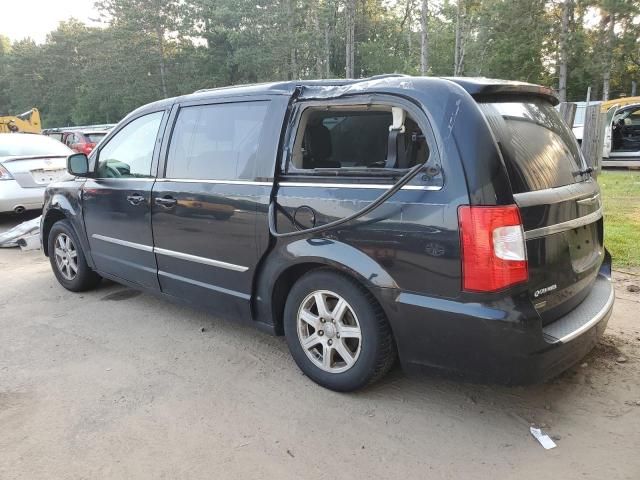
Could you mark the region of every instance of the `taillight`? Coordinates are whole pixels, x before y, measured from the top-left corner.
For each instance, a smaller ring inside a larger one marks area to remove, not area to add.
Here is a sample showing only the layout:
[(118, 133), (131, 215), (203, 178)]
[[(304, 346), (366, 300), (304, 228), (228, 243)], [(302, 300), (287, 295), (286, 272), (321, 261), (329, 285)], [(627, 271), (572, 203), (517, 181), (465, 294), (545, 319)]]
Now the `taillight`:
[(90, 154), (95, 147), (96, 144), (94, 143), (84, 143), (82, 147), (82, 153), (85, 153), (86, 155)]
[(460, 230), (463, 286), (463, 290), (475, 292), (488, 292), (497, 291), (528, 280), (528, 273), (525, 241), (520, 213), (516, 204), (508, 206), (459, 206), (458, 213)]
[(0, 180), (9, 180), (13, 179), (13, 177), (5, 167), (1, 164), (0, 165)]

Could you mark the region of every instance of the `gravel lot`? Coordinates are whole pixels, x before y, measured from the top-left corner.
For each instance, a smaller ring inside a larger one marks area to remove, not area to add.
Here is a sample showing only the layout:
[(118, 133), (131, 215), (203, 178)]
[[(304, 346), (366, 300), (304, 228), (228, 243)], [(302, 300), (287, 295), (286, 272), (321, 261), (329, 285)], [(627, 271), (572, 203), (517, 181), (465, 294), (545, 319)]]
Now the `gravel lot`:
[[(42, 253), (0, 248), (0, 479), (202, 478), (303, 479), (323, 478), (412, 479), (537, 479), (549, 474), (560, 479), (640, 479), (640, 294), (626, 291), (628, 282), (640, 283), (640, 276), (624, 275), (617, 280), (618, 299), (609, 329), (601, 345), (576, 368), (548, 384), (521, 389), (470, 384), (430, 377), (408, 378), (398, 369), (374, 387), (357, 394), (338, 394), (320, 388), (303, 376), (290, 358), (284, 340), (108, 282), (92, 293), (71, 294), (57, 284)], [(558, 448), (545, 451), (528, 432), (532, 421), (556, 438)], [(0, 217), (0, 231), (18, 222), (17, 217)]]

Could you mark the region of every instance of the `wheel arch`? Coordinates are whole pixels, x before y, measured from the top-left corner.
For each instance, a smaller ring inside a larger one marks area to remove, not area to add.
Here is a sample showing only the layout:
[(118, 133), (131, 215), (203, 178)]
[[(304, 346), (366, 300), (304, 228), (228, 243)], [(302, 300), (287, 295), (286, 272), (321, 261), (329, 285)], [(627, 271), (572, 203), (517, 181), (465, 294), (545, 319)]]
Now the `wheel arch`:
[(326, 268), (355, 280), (373, 296), (386, 314), (385, 297), (381, 292), (398, 290), (397, 284), (384, 268), (371, 257), (351, 246), (337, 241), (320, 239), (316, 241), (309, 239), (296, 241), (279, 250), (273, 251), (263, 265), (256, 287), (256, 320), (271, 325), (272, 331), (278, 335), (283, 335), (283, 315), (288, 293), (297, 280), (307, 273), (315, 269)]
[(78, 203), (80, 201), (72, 197), (71, 201), (68, 197), (68, 192), (60, 191), (54, 191), (50, 198), (46, 203), (43, 212), (43, 217), (41, 225), (41, 238), (44, 255), (48, 256), (48, 238), (53, 225), (57, 222), (63, 220), (68, 220), (73, 228), (83, 250), (88, 265), (92, 268), (94, 267), (90, 252), (89, 244), (85, 234), (82, 216), (81, 207)]
[(42, 242), (42, 246), (45, 256), (49, 256), (48, 247), (48, 240), (49, 234), (54, 224), (59, 221), (67, 219), (67, 217), (63, 211), (59, 209), (49, 209), (46, 214), (42, 221), (42, 227), (41, 225), (42, 232), (41, 236)]

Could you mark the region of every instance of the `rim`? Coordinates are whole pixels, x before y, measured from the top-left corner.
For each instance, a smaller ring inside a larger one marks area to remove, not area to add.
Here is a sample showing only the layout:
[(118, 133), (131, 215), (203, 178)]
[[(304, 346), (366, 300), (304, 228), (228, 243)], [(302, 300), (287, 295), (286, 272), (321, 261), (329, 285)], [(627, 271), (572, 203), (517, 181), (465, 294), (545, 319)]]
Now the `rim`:
[(64, 233), (59, 233), (55, 240), (55, 253), (54, 251), (56, 265), (59, 272), (67, 280), (73, 280), (77, 275), (78, 270), (77, 255), (77, 250), (70, 236)]
[(318, 368), (330, 373), (340, 373), (348, 370), (354, 366), (360, 354), (362, 345), (362, 337), (360, 325), (357, 316), (346, 300), (336, 293), (326, 290), (319, 290), (311, 293), (304, 299), (298, 311), (297, 322), (298, 339), (306, 355)]

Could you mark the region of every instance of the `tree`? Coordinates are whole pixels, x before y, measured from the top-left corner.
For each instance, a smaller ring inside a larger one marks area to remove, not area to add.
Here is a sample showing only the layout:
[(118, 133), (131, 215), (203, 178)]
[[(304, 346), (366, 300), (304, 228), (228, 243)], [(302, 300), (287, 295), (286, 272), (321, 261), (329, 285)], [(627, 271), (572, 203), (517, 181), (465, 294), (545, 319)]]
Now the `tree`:
[(428, 71), (428, 55), (429, 51), (428, 40), (428, 29), (429, 11), (428, 0), (422, 0), (421, 9), (421, 18), (420, 27), (421, 39), (420, 62), (420, 71), (421, 75), (426, 75)]
[(157, 48), (157, 56), (163, 97), (168, 97), (166, 62), (166, 53), (167, 38), (169, 34), (180, 33), (182, 22), (181, 14), (183, 6), (181, 0), (100, 0), (96, 4), (110, 24), (129, 30), (133, 36), (138, 32), (152, 36), (155, 40)]
[(569, 56), (568, 51), (570, 28), (572, 21), (574, 6), (573, 0), (564, 0), (562, 7), (562, 16), (560, 37), (559, 60), (560, 58), (558, 92), (560, 101), (565, 102), (567, 98), (567, 81)]
[(8, 37), (0, 35), (0, 116), (8, 114), (10, 101), (8, 88), (9, 76), (9, 61), (11, 57), (11, 44)]
[[(198, 89), (243, 83), (339, 76), (359, 77), (387, 73), (484, 76), (526, 81), (558, 87), (559, 95), (570, 100), (583, 100), (588, 87), (592, 87), (592, 99), (631, 93), (640, 76), (640, 3), (621, 0), (407, 0), (392, 2), (381, 0), (101, 0), (105, 28), (93, 28), (73, 20), (61, 23), (41, 45), (29, 40), (12, 43), (0, 36), (0, 112), (17, 113), (38, 106), (46, 126), (114, 122), (139, 105), (167, 96), (188, 93)], [(596, 24), (585, 18), (600, 15)]]
[(462, 75), (464, 71), (464, 31), (465, 11), (466, 9), (464, 0), (458, 0), (457, 3), (456, 26), (455, 35), (455, 49), (454, 60), (453, 75), (458, 76)]
[(354, 78), (355, 60), (355, 46), (356, 0), (346, 0), (346, 12), (345, 17), (346, 29), (345, 52), (346, 63), (345, 64), (345, 74), (346, 78)]

